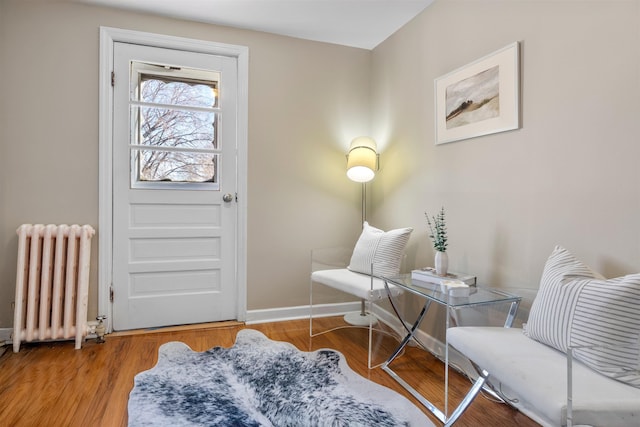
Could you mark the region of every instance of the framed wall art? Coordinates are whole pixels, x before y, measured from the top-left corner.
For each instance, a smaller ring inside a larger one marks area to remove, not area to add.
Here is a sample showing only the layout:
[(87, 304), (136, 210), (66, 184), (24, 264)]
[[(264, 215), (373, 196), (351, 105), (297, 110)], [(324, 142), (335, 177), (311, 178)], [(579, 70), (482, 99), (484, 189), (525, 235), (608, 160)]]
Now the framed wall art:
[(435, 80), (435, 116), (436, 145), (520, 128), (519, 96), (520, 92), (519, 42), (515, 42), (486, 56), (451, 72)]

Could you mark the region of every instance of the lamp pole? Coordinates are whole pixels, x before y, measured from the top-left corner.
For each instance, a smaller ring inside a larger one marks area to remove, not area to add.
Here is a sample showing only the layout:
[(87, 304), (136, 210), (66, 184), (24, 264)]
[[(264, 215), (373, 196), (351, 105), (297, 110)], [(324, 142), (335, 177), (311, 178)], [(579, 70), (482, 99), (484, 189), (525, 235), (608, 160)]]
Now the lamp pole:
[(362, 212), (362, 218), (361, 225), (362, 223), (363, 225), (366, 220), (366, 182), (363, 182), (362, 185), (362, 208), (361, 206)]

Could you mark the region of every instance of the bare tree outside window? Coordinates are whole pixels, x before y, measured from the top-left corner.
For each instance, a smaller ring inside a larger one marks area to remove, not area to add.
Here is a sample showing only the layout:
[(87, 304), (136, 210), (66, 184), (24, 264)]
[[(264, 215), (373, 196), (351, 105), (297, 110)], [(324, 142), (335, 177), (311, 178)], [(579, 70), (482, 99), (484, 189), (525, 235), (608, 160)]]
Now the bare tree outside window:
[[(141, 73), (136, 94), (139, 101), (133, 106), (132, 116), (134, 133), (133, 138), (136, 147), (132, 151), (138, 181), (147, 182), (217, 182), (218, 145), (217, 140), (217, 81), (203, 81), (181, 76), (179, 72), (170, 76), (153, 73)], [(180, 69), (142, 64), (141, 68), (157, 67), (168, 72)]]

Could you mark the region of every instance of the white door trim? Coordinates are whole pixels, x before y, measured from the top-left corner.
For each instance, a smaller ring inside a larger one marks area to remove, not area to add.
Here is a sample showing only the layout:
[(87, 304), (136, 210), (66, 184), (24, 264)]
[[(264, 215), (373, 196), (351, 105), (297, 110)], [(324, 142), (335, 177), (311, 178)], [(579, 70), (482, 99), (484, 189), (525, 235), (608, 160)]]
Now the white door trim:
[(99, 105), (99, 209), (98, 250), (98, 314), (107, 316), (107, 331), (112, 332), (112, 304), (110, 300), (110, 289), (112, 281), (113, 231), (112, 205), (113, 195), (112, 181), (113, 141), (113, 93), (111, 85), (111, 72), (113, 68), (113, 46), (115, 42), (143, 44), (149, 46), (170, 48), (237, 58), (238, 67), (237, 156), (237, 169), (238, 173), (237, 186), (238, 201), (236, 270), (238, 291), (237, 321), (245, 321), (247, 308), (247, 246), (247, 205), (248, 111), (248, 47), (233, 45), (106, 27), (100, 27)]

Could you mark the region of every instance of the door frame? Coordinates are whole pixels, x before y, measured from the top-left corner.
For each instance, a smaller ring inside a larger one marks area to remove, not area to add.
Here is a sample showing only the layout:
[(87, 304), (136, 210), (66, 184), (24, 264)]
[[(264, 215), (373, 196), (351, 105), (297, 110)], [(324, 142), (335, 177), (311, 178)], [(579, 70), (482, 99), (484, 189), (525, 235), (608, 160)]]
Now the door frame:
[(237, 217), (236, 252), (237, 320), (245, 322), (247, 307), (247, 175), (248, 141), (248, 47), (128, 30), (100, 26), (99, 100), (99, 201), (98, 256), (98, 314), (107, 316), (106, 323), (107, 333), (112, 331), (112, 309), (111, 292), (113, 276), (113, 183), (113, 89), (111, 85), (111, 73), (113, 69), (113, 51), (115, 42), (139, 44), (155, 47), (175, 49), (236, 58), (238, 71), (237, 144), (236, 148), (237, 170)]

